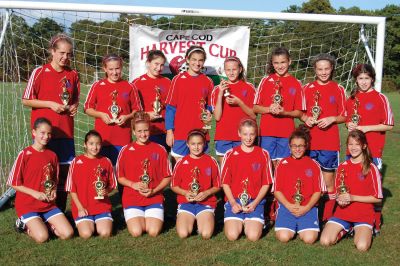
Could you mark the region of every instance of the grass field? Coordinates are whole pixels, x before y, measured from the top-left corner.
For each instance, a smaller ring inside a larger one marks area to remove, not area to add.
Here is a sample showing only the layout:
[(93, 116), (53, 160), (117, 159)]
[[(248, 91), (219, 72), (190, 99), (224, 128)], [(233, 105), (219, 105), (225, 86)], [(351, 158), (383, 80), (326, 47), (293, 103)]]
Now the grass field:
[[(383, 185), (385, 198), (384, 212), (384, 224), (381, 235), (375, 238), (371, 250), (367, 253), (360, 253), (353, 247), (353, 239), (345, 239), (337, 245), (330, 248), (324, 248), (317, 243), (310, 246), (305, 245), (297, 239), (287, 244), (281, 244), (274, 237), (273, 231), (267, 233), (256, 243), (250, 242), (243, 238), (235, 242), (226, 241), (220, 225), (216, 230), (215, 235), (211, 240), (205, 241), (196, 235), (182, 241), (178, 238), (175, 231), (173, 219), (175, 209), (175, 205), (167, 206), (166, 212), (171, 216), (166, 220), (166, 227), (163, 233), (157, 238), (151, 238), (146, 235), (136, 239), (131, 237), (126, 229), (121, 215), (122, 211), (117, 193), (112, 196), (114, 205), (113, 214), (115, 222), (114, 236), (106, 240), (95, 237), (85, 241), (76, 236), (72, 240), (64, 241), (53, 239), (43, 245), (37, 245), (25, 235), (16, 233), (13, 226), (16, 216), (11, 203), (0, 211), (0, 265), (28, 265), (101, 265), (118, 264), (141, 265), (207, 265), (211, 264), (220, 265), (248, 265), (252, 264), (263, 265), (269, 264), (296, 265), (398, 265), (400, 253), (399, 251), (400, 243), (399, 233), (400, 229), (400, 207), (399, 203), (400, 188), (398, 180), (400, 173), (399, 161), (400, 149), (400, 128), (397, 124), (392, 131), (388, 133), (384, 158), (384, 181)], [(396, 93), (387, 93), (395, 114), (395, 120), (400, 121), (400, 95)], [(171, 199), (171, 191), (166, 191), (167, 196)], [(221, 217), (221, 208), (217, 217)]]

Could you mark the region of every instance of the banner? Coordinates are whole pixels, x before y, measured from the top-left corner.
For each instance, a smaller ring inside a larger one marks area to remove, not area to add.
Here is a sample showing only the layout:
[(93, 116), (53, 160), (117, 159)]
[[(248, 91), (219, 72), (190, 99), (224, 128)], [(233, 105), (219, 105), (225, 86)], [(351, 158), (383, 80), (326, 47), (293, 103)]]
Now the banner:
[(149, 50), (160, 50), (167, 56), (167, 61), (164, 67), (163, 74), (169, 74), (176, 75), (185, 65), (185, 53), (188, 48), (193, 45), (200, 45), (205, 49), (207, 56), (203, 73), (210, 75), (223, 75), (223, 63), (226, 57), (232, 56), (236, 56), (240, 58), (245, 68), (247, 67), (249, 41), (250, 35), (250, 28), (243, 26), (216, 29), (194, 30), (163, 30), (142, 25), (132, 25), (129, 30), (130, 40), (130, 48), (129, 77), (130, 81), (147, 72), (145, 63)]

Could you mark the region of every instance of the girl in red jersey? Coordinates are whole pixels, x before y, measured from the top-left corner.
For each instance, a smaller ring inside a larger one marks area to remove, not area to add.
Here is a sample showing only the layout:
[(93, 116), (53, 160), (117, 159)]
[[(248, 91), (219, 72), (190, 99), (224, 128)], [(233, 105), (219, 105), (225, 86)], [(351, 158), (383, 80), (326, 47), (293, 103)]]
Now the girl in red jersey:
[(225, 154), (222, 166), (222, 184), (226, 198), (224, 220), (224, 229), (226, 237), (232, 241), (238, 239), (243, 230), (247, 238), (252, 241), (257, 241), (261, 236), (263, 227), (265, 222), (264, 215), (265, 196), (272, 182), (271, 161), (268, 152), (253, 144), (257, 136), (257, 125), (255, 121), (251, 119), (243, 119), (239, 125), (239, 134), (241, 141), (241, 145), (230, 150)]
[(301, 84), (296, 78), (289, 73), (289, 68), (291, 61), (289, 51), (283, 47), (278, 47), (273, 50), (269, 60), (267, 72), (270, 76), (263, 78), (259, 86), (254, 102), (254, 113), (261, 114), (260, 127), (260, 146), (269, 152), (275, 166), (280, 159), (290, 156), (288, 139), (295, 127), (294, 118), (300, 118), (305, 107), (304, 97)]
[[(172, 147), (171, 154), (176, 160), (188, 154), (189, 150), (186, 141), (187, 134), (190, 130), (204, 127), (204, 125), (211, 122), (212, 116), (210, 111), (211, 107), (210, 105), (211, 95), (214, 86), (212, 80), (202, 73), (206, 58), (206, 53), (203, 47), (199, 46), (191, 46), (186, 52), (185, 60), (188, 66), (188, 70), (175, 76), (172, 82), (166, 102), (166, 116), (165, 120), (167, 132), (167, 136), (166, 140), (168, 145)], [(206, 117), (201, 121), (203, 111)], [(205, 149), (207, 151), (207, 142)]]
[(132, 125), (133, 134), (135, 135), (136, 141), (124, 146), (119, 154), (117, 164), (117, 169), (118, 181), (124, 188), (124, 192), (122, 198), (125, 219), (129, 233), (135, 237), (141, 236), (145, 232), (154, 237), (158, 235), (162, 229), (164, 218), (163, 197), (162, 193), (164, 188), (170, 183), (171, 168), (167, 153), (164, 147), (158, 144), (149, 141), (150, 121), (150, 117), (146, 112), (139, 111), (134, 114)]
[(287, 242), (294, 238), (295, 234), (298, 233), (301, 240), (308, 244), (314, 243), (317, 239), (320, 230), (319, 225), (318, 210), (316, 205), (320, 198), (321, 192), (325, 190), (325, 186), (320, 168), (317, 162), (305, 155), (310, 145), (310, 137), (308, 128), (302, 124), (289, 136), (289, 144), (291, 152), (291, 156), (282, 159), (278, 164), (275, 170), (274, 195), (279, 203), (275, 227), (276, 234), (276, 238), (282, 242)]
[(103, 67), (106, 77), (94, 83), (91, 88), (87, 96), (84, 106), (85, 113), (95, 118), (95, 129), (101, 134), (103, 141), (102, 147), (100, 154), (109, 158), (115, 166), (119, 152), (123, 146), (131, 142), (131, 131), (130, 122), (135, 112), (142, 109), (137, 91), (129, 82), (122, 79), (122, 73), (123, 61), (121, 57), (110, 53), (103, 58)]
[(187, 137), (187, 143), (190, 153), (181, 159), (176, 165), (172, 176), (171, 189), (178, 195), (177, 199), (179, 204), (176, 225), (177, 232), (180, 238), (185, 238), (191, 235), (196, 220), (199, 234), (205, 239), (210, 239), (213, 233), (215, 224), (214, 213), (216, 205), (216, 199), (215, 195), (220, 189), (220, 183), (219, 168), (215, 159), (204, 153), (206, 137), (203, 131), (196, 129), (190, 131)]
[(22, 230), (26, 226), (28, 235), (38, 243), (42, 243), (48, 240), (49, 236), (48, 229), (45, 223), (49, 223), (56, 236), (62, 239), (67, 239), (73, 236), (73, 229), (62, 212), (55, 204), (59, 165), (56, 154), (45, 147), (51, 139), (52, 129), (51, 122), (45, 118), (37, 118), (34, 122), (32, 132), (34, 139), (34, 143), (20, 152), (10, 173), (7, 184), (16, 190), (15, 208), (18, 216), (17, 224)]
[(148, 52), (146, 63), (147, 69), (147, 73), (135, 79), (132, 83), (134, 87), (138, 90), (144, 111), (150, 115), (151, 122), (150, 133), (150, 140), (164, 146), (168, 151), (170, 148), (166, 143), (165, 116), (165, 103), (171, 82), (169, 79), (161, 75), (166, 61), (167, 60), (163, 52), (159, 50), (152, 50)]
[(85, 154), (78, 156), (72, 161), (66, 185), (66, 191), (69, 191), (71, 195), (71, 206), (72, 214), (76, 224), (80, 237), (87, 239), (91, 237), (96, 230), (99, 236), (105, 238), (111, 236), (112, 228), (111, 203), (107, 194), (115, 189), (117, 185), (111, 161), (107, 157), (103, 157), (99, 155), (101, 147), (102, 139), (99, 133), (94, 130), (90, 130), (85, 136), (84, 144)]
[(307, 84), (304, 88), (307, 110), (303, 115), (301, 119), (310, 129), (311, 138), (310, 153), (310, 157), (316, 160), (320, 165), (328, 193), (328, 198), (325, 203), (323, 217), (323, 222), (331, 217), (335, 203), (334, 196), (334, 182), (335, 170), (337, 169), (339, 160), (340, 140), (338, 124), (345, 122), (346, 118), (345, 103), (345, 95), (344, 88), (332, 80), (333, 73), (335, 66), (335, 58), (327, 54), (319, 54), (313, 58), (312, 65), (313, 65), (316, 77), (315, 81)]
[[(353, 77), (357, 85), (346, 102), (347, 119), (346, 123), (349, 131), (357, 129), (364, 132), (368, 141), (373, 162), (378, 168), (380, 171), (382, 168), (382, 157), (385, 141), (386, 132), (392, 129), (394, 125), (394, 119), (392, 110), (389, 102), (386, 96), (374, 89), (375, 75), (374, 69), (371, 65), (365, 64), (360, 64), (355, 67), (352, 72)], [(380, 231), (382, 204), (376, 204), (375, 209), (376, 213), (374, 229), (376, 233)]]
[(354, 229), (354, 242), (358, 250), (362, 251), (366, 251), (370, 248), (372, 241), (373, 224), (375, 219), (373, 204), (382, 202), (382, 196), (381, 178), (378, 168), (373, 164), (366, 137), (362, 131), (356, 129), (348, 133), (347, 146), (351, 157), (339, 166), (336, 176), (335, 187), (337, 191), (336, 200), (338, 205), (333, 216), (327, 223), (322, 233), (320, 241), (322, 245), (327, 246), (335, 244), (338, 240), (339, 233), (343, 230), (348, 231), (352, 226)]
[(244, 68), (239, 58), (233, 56), (225, 58), (224, 66), (224, 70), (228, 80), (222, 80), (220, 84), (214, 88), (212, 95), (212, 103), (214, 110), (214, 116), (216, 120), (215, 145), (216, 153), (220, 162), (221, 162), (223, 157), (228, 150), (241, 144), (239, 136), (237, 134), (237, 126), (242, 119), (248, 117), (255, 119), (256, 117), (252, 109), (255, 93), (254, 86), (246, 82)]
[(74, 139), (74, 121), (73, 117), (76, 115), (79, 102), (80, 85), (77, 71), (70, 69), (69, 65), (73, 54), (73, 42), (71, 38), (65, 34), (57, 34), (51, 38), (49, 46), (50, 59), (50, 63), (44, 65), (35, 69), (32, 73), (22, 98), (23, 105), (32, 108), (31, 117), (31, 127), (38, 117), (46, 117), (52, 124), (53, 137), (48, 144), (48, 148), (56, 153), (60, 165), (60, 169), (56, 203), (61, 210), (65, 210), (67, 197), (67, 194), (64, 189), (70, 163), (75, 156)]

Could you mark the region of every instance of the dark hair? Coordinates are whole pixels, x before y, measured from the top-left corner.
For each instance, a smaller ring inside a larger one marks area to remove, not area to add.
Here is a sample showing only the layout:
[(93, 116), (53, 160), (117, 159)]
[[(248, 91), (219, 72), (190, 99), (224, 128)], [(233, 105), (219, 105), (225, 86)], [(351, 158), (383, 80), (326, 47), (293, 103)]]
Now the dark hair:
[[(74, 45), (73, 40), (65, 33), (59, 33), (51, 37), (51, 38), (49, 42), (48, 51), (54, 50), (58, 49), (58, 46), (59, 42), (65, 42), (71, 45), (73, 50)], [(49, 59), (52, 60), (52, 56), (50, 52)]]
[(227, 57), (224, 62), (224, 67), (227, 62), (237, 62), (239, 67), (240, 68), (242, 69), (239, 74), (238, 79), (244, 81), (246, 81), (245, 70), (241, 61), (238, 57), (234, 56), (229, 56), (231, 57)]
[(290, 59), (290, 54), (287, 48), (283, 47), (277, 47), (273, 49), (267, 63), (266, 70), (267, 74), (272, 74), (276, 72), (273, 66), (273, 65), (272, 61), (274, 56), (278, 56), (282, 55), (286, 56), (289, 61)]
[(322, 53), (317, 55), (312, 58), (311, 63), (313, 65), (314, 69), (316, 68), (316, 64), (320, 61), (327, 61), (331, 64), (332, 68), (332, 73), (331, 71), (330, 79), (332, 79), (334, 73), (336, 62), (335, 57), (329, 54), (325, 53)]
[(146, 62), (150, 62), (157, 58), (163, 58), (165, 62), (166, 60), (167, 62), (167, 59), (164, 53), (160, 50), (150, 50), (147, 55), (147, 57)]
[(40, 117), (38, 118), (34, 121), (33, 128), (34, 129), (36, 130), (41, 124), (46, 124), (50, 126), (51, 128), (52, 126), (51, 122), (46, 118), (44, 117)]
[(205, 51), (203, 47), (196, 45), (192, 45), (192, 47), (191, 45), (187, 51), (186, 50), (185, 58), (188, 59), (189, 59), (192, 54), (194, 53), (198, 53), (203, 54), (204, 58), (204, 60), (206, 60), (206, 56), (207, 56)]
[[(357, 130), (350, 131), (348, 136), (347, 139), (347, 145), (348, 143), (350, 138), (352, 138), (356, 140), (362, 147), (363, 160), (362, 165), (362, 171), (363, 175), (367, 175), (368, 174), (370, 170), (370, 166), (372, 162), (372, 159), (371, 154), (369, 150), (367, 139), (365, 134), (361, 131), (356, 129)], [(362, 146), (366, 146), (365, 148)]]
[(293, 139), (298, 138), (302, 139), (305, 141), (306, 149), (307, 150), (309, 149), (311, 138), (310, 134), (309, 129), (306, 125), (302, 124), (301, 124), (293, 131), (289, 138), (289, 145)]
[(123, 60), (122, 57), (118, 56), (120, 55), (114, 54), (108, 54), (104, 56), (102, 60), (102, 66), (105, 67), (106, 67), (107, 63), (110, 61), (119, 61), (121, 65), (122, 68), (123, 64)]
[(93, 137), (97, 137), (101, 140), (99, 141), (102, 142), (102, 138), (99, 132), (95, 130), (89, 130), (86, 134), (84, 139), (84, 143), (86, 144), (90, 137), (95, 136)]
[(355, 87), (351, 92), (350, 96), (353, 100), (359, 88), (357, 82), (357, 77), (361, 74), (365, 73), (366, 74), (370, 77), (372, 78), (372, 86), (374, 86), (375, 78), (376, 78), (376, 74), (374, 69), (371, 65), (367, 64), (358, 64), (357, 66), (353, 68), (352, 73), (352, 75), (356, 83), (356, 85)]
[(257, 135), (258, 133), (258, 128), (257, 123), (254, 119), (248, 118), (243, 118), (239, 123), (238, 129), (240, 133), (241, 128), (247, 126), (247, 127), (251, 127), (255, 128)]
[(134, 113), (132, 120), (132, 125), (131, 123), (132, 129), (132, 130), (136, 130), (135, 129), (136, 124), (141, 123), (146, 123), (150, 125), (150, 118), (149, 114), (143, 111), (138, 111)]
[(203, 130), (199, 129), (194, 129), (190, 131), (188, 132), (190, 133), (188, 133), (186, 142), (188, 143), (191, 138), (195, 136), (197, 136), (201, 137), (204, 143), (206, 142), (206, 136)]

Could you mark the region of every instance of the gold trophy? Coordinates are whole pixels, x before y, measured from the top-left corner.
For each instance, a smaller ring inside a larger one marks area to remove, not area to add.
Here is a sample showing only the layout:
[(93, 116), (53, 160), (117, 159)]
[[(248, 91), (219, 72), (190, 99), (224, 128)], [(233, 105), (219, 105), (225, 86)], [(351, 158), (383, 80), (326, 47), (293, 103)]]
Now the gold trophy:
[(141, 164), (142, 164), (143, 173), (140, 177), (140, 180), (147, 188), (149, 184), (150, 183), (151, 179), (148, 173), (148, 167), (150, 162), (147, 158), (143, 160)]
[(44, 192), (47, 197), (49, 198), (51, 195), (51, 193), (54, 189), (56, 185), (55, 181), (52, 178), (53, 172), (53, 168), (50, 162), (43, 167), (43, 173), (45, 180), (43, 184), (44, 188)]
[(121, 109), (122, 108), (117, 105), (117, 100), (118, 92), (119, 91), (115, 90), (111, 93), (112, 100), (112, 104), (108, 109), (111, 114), (112, 118), (111, 121), (112, 123), (116, 123), (118, 122), (117, 118), (119, 113), (120, 113)]
[(96, 181), (94, 183), (93, 181), (94, 185), (97, 195), (93, 198), (96, 199), (104, 199), (105, 190), (106, 186), (106, 183), (101, 179), (103, 170), (99, 164), (94, 170), (95, 170)]
[(249, 203), (249, 202), (251, 198), (249, 194), (248, 193), (248, 183), (249, 181), (247, 177), (246, 179), (242, 181), (243, 185), (243, 192), (239, 194), (239, 200), (243, 208), (244, 207)]
[(317, 90), (314, 94), (314, 105), (311, 109), (312, 116), (315, 122), (316, 121), (317, 121), (322, 111), (320, 106), (319, 105), (320, 92)]
[(358, 98), (355, 98), (353, 109), (354, 112), (351, 117), (351, 122), (355, 124), (357, 126), (358, 126), (360, 121), (361, 117), (358, 113), (358, 108), (360, 103), (359, 102)]
[(229, 87), (229, 84), (225, 78), (224, 77), (221, 81), (221, 85), (222, 85), (226, 84), (228, 87), (228, 88), (224, 90), (224, 94), (223, 95), (224, 97), (228, 97), (232, 95), (231, 94)]
[(199, 193), (200, 189), (200, 185), (198, 180), (200, 172), (200, 170), (197, 166), (192, 169), (192, 181), (189, 185), (189, 189), (192, 194), (197, 195)]
[(158, 118), (162, 117), (161, 116), (160, 112), (161, 112), (163, 106), (161, 102), (161, 98), (160, 89), (158, 86), (155, 86), (156, 95), (155, 100), (152, 104), (153, 110), (155, 114), (154, 116)]
[(296, 190), (295, 194), (292, 196), (292, 200), (293, 198), (295, 204), (297, 205), (301, 205), (302, 201), (303, 203), (304, 197), (301, 193), (301, 189), (302, 183), (299, 177), (296, 182), (296, 187), (295, 185)]
[(62, 91), (59, 95), (60, 98), (62, 103), (63, 103), (64, 107), (68, 108), (69, 107), (68, 105), (71, 98), (71, 94), (69, 92), (67, 88), (67, 83), (68, 81), (66, 77), (65, 77), (61, 79), (62, 87)]
[(279, 105), (283, 102), (283, 98), (281, 94), (280, 95), (281, 88), (282, 90), (282, 85), (280, 79), (277, 79), (275, 82), (275, 93), (272, 97), (273, 99), (273, 103)]
[(200, 119), (203, 122), (204, 126), (202, 128), (206, 130), (212, 129), (211, 128), (210, 122), (207, 121), (208, 115), (208, 113), (205, 106), (206, 106), (206, 102), (204, 98), (203, 98), (199, 101), (201, 110)]
[(346, 170), (342, 169), (339, 176), (340, 180), (340, 184), (337, 188), (337, 193), (340, 194), (344, 194), (349, 193), (349, 188), (345, 183), (345, 171)]

